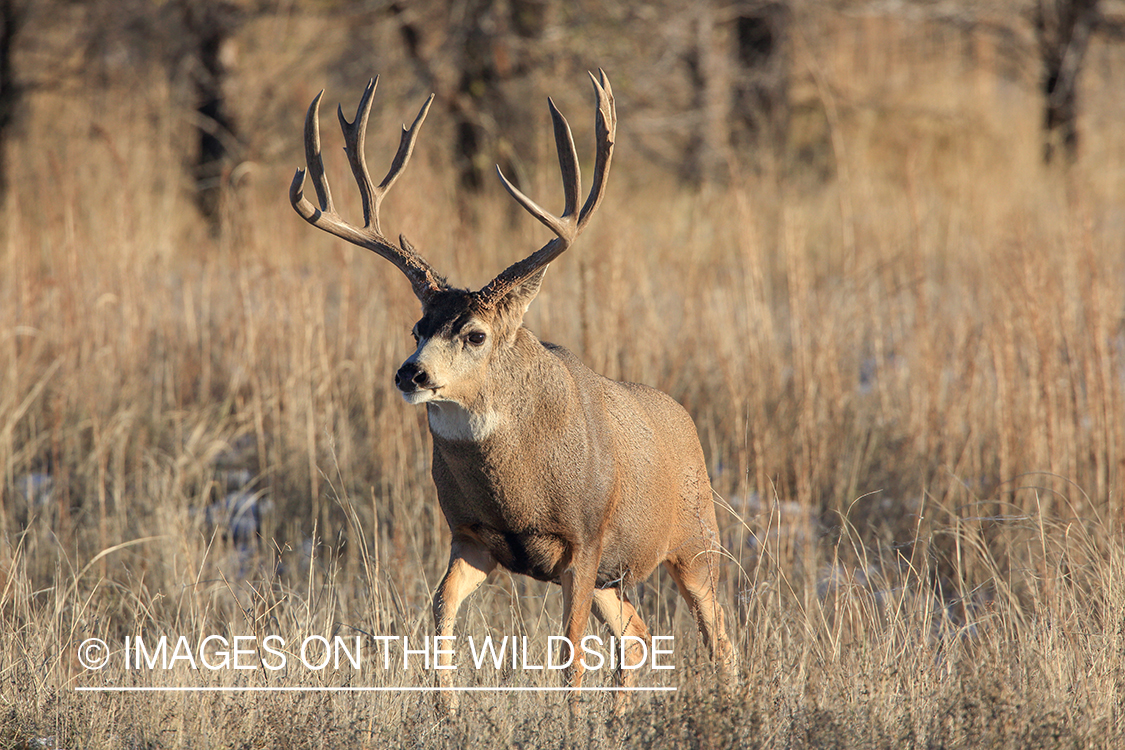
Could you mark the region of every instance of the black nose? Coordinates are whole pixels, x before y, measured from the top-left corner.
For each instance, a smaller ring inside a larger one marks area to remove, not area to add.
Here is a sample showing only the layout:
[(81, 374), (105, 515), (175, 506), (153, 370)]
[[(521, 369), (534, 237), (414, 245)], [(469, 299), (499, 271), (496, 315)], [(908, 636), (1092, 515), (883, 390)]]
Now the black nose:
[(426, 372), (415, 364), (411, 362), (406, 362), (397, 372), (395, 376), (395, 384), (402, 392), (411, 392), (421, 388), (428, 387), (429, 380)]

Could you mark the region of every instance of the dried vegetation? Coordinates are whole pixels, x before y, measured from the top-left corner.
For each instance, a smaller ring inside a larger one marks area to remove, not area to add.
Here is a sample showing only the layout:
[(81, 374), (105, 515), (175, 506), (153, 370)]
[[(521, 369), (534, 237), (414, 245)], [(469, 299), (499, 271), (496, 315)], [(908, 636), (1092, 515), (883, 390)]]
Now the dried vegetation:
[[(1066, 175), (1041, 167), (1035, 82), (1012, 63), (1006, 36), (895, 17), (834, 15), (807, 25), (794, 53), (793, 136), (808, 139), (770, 168), (734, 170), (725, 184), (685, 190), (629, 148), (631, 75), (615, 77), (623, 135), (604, 208), (577, 247), (553, 268), (526, 322), (545, 339), (565, 344), (601, 373), (666, 389), (695, 416), (710, 463), (726, 547), (723, 600), (741, 658), (741, 687), (720, 692), (670, 581), (661, 573), (634, 593), (653, 633), (676, 635), (676, 670), (646, 678), (678, 693), (638, 697), (614, 718), (596, 697), (573, 735), (561, 695), (472, 694), (456, 718), (435, 717), (430, 694), (85, 694), (80, 685), (431, 685), (425, 670), (257, 673), (127, 672), (118, 661), (92, 675), (77, 664), (76, 646), (90, 636), (120, 645), (126, 635), (371, 635), (422, 636), (430, 631), (429, 596), (444, 567), (448, 534), (432, 493), (424, 415), (401, 404), (390, 378), (407, 351), (416, 303), (394, 268), (308, 229), (286, 204), (285, 185), (298, 163), (302, 109), (327, 76), (312, 65), (281, 88), (264, 89), (263, 71), (292, 67), (265, 43), (278, 29), (248, 27), (242, 84), (264, 131), (259, 159), (242, 167), (218, 239), (204, 229), (189, 198), (176, 146), (187, 127), (162, 78), (38, 95), (12, 166), (15, 176), (0, 236), (0, 744), (22, 747), (652, 746), (725, 747), (1111, 747), (1125, 742), (1125, 549), (1122, 544), (1125, 437), (1125, 142), (1120, 131), (1123, 48), (1095, 41), (1089, 53), (1082, 158)], [(541, 241), (539, 229), (513, 217), (498, 184), (466, 206), (447, 164), (448, 128), (436, 110), (419, 155), (384, 214), (457, 283), (478, 284)], [(462, 633), (526, 635), (540, 643), (560, 630), (558, 590), (498, 573), (466, 606)], [(372, 118), (369, 159), (379, 164), (422, 93), (388, 77)], [(557, 69), (543, 89), (586, 112), (582, 77)], [(464, 673), (467, 684), (556, 685), (551, 675)], [(538, 158), (545, 196), (554, 188), (548, 143)], [(363, 81), (328, 91), (328, 101), (352, 101)], [(288, 32), (303, 45), (318, 34), (290, 18)], [(348, 184), (343, 157), (329, 160), (330, 179)], [(591, 138), (573, 116), (580, 150)]]

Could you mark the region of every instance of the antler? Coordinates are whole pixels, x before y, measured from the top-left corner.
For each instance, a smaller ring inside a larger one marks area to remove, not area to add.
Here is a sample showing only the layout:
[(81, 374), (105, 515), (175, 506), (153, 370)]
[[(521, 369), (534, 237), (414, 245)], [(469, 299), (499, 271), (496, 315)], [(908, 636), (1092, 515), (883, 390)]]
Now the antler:
[(580, 211), (576, 212), (581, 189), (581, 181), (576, 150), (568, 123), (549, 98), (549, 102), (563, 183), (565, 203), (562, 215), (557, 217), (549, 213), (511, 184), (497, 166), (498, 174), (504, 186), (517, 202), (557, 236), (537, 251), (506, 269), (478, 293), (482, 303), (490, 306), (495, 304), (509, 291), (542, 270), (570, 246), (584, 229), (603, 197), (614, 145), (616, 126), (615, 102), (610, 84), (604, 71), (599, 70), (599, 77), (590, 74), (597, 99), (596, 130), (597, 149), (593, 181), (590, 192)]
[(306, 116), (304, 138), (307, 169), (318, 197), (319, 209), (303, 196), (303, 186), (306, 170), (298, 168), (290, 188), (290, 200), (297, 213), (311, 225), (349, 242), (372, 251), (393, 263), (410, 281), (417, 297), (425, 302), (433, 293), (447, 287), (446, 283), (400, 234), (398, 247), (386, 239), (380, 231), (379, 207), (386, 194), (403, 171), (412, 153), (419, 129), (427, 114), (434, 97), (428, 97), (409, 129), (403, 127), (399, 148), (383, 181), (376, 187), (371, 179), (364, 157), (365, 133), (374, 93), (378, 82), (377, 78), (369, 80), (359, 103), (354, 121), (349, 123), (338, 106), (338, 116), (345, 140), (345, 150), (361, 196), (365, 226), (359, 228), (343, 220), (336, 211), (324, 172), (319, 131), (319, 106), (323, 90), (313, 99)]

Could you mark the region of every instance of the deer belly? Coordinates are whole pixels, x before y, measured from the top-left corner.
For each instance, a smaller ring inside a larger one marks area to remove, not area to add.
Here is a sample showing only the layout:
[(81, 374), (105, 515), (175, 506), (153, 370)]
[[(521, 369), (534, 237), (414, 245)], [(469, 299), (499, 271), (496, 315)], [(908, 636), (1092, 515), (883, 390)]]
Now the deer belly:
[(565, 557), (567, 546), (563, 539), (555, 535), (530, 532), (503, 532), (480, 527), (472, 528), (473, 534), (486, 546), (499, 564), (512, 572), (544, 581), (556, 581), (560, 575), (562, 561)]

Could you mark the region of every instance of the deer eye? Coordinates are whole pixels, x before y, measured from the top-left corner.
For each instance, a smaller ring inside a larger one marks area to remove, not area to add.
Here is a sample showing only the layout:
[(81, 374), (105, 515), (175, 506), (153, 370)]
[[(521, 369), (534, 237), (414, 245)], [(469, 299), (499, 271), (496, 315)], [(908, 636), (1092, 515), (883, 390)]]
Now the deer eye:
[(479, 346), (483, 344), (486, 338), (486, 333), (479, 331), (475, 331), (470, 333), (466, 336), (466, 340), (471, 344), (475, 346)]

